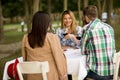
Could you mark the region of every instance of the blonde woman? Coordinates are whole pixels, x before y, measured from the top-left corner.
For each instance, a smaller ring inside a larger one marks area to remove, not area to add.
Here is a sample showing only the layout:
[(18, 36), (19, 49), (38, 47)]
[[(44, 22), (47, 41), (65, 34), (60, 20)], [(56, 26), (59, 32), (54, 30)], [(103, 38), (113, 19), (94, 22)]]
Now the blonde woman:
[(60, 39), (61, 43), (63, 49), (66, 50), (68, 48), (79, 48), (78, 43), (79, 45), (79, 41), (82, 33), (82, 28), (79, 26), (78, 26), (74, 15), (72, 11), (68, 10), (65, 10), (62, 14), (61, 24), (61, 28), (58, 28), (56, 32)]
[[(59, 36), (62, 47), (62, 48), (65, 52), (68, 48), (75, 48), (73, 49), (80, 48), (80, 44), (79, 46), (80, 42), (80, 40), (82, 33), (82, 28), (79, 26), (78, 26), (74, 15), (72, 11), (68, 10), (65, 10), (62, 14), (61, 24), (61, 28), (58, 28), (56, 34), (57, 32), (58, 37)], [(72, 75), (68, 75), (68, 79), (71, 80), (72, 80)]]

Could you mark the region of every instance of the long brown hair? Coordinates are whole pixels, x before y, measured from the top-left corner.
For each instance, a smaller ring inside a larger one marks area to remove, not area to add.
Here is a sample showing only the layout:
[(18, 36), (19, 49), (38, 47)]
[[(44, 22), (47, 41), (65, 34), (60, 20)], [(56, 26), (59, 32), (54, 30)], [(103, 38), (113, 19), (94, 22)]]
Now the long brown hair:
[(31, 47), (33, 48), (38, 47), (42, 47), (44, 44), (45, 39), (47, 32), (49, 26), (50, 28), (50, 20), (51, 22), (49, 14), (45, 12), (41, 11), (39, 11), (35, 13), (32, 20), (32, 29), (30, 33), (28, 35), (28, 41)]
[(69, 14), (72, 19), (72, 23), (71, 28), (72, 32), (76, 34), (76, 27), (78, 26), (76, 20), (76, 19), (73, 12), (70, 10), (65, 10), (62, 14), (61, 24), (61, 28), (64, 28), (65, 27), (63, 21), (64, 16), (67, 14)]

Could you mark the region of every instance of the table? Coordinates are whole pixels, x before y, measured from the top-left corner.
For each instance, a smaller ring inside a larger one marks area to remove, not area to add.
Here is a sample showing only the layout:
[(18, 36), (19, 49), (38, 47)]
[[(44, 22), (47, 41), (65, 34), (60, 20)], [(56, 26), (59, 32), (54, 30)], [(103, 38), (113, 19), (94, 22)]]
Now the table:
[(78, 80), (82, 80), (86, 77), (87, 73), (86, 66), (86, 56), (81, 54), (81, 50), (79, 49), (66, 49), (68, 50), (63, 53), (65, 54), (67, 61), (67, 66), (68, 74), (74, 74), (78, 76)]
[[(3, 80), (7, 80), (10, 79), (10, 78), (7, 73), (7, 71), (8, 65), (15, 62), (15, 59), (12, 60), (7, 62), (6, 63), (4, 68), (3, 79)], [(22, 62), (24, 60), (22, 59), (24, 58), (20, 57), (18, 58), (19, 62)]]
[[(83, 80), (87, 74), (87, 71), (85, 67), (86, 60), (86, 56), (84, 55), (79, 54), (81, 53), (80, 49), (73, 49), (75, 50), (71, 49), (67, 49), (64, 53), (66, 57), (67, 61), (67, 66), (68, 74), (74, 74), (78, 76), (78, 80)], [(7, 80), (10, 79), (7, 73), (7, 69), (9, 64), (14, 63), (15, 59), (7, 62), (6, 62), (4, 70), (3, 79), (3, 80)], [(24, 58), (20, 57), (18, 58), (19, 62), (22, 62), (24, 60), (22, 59)]]

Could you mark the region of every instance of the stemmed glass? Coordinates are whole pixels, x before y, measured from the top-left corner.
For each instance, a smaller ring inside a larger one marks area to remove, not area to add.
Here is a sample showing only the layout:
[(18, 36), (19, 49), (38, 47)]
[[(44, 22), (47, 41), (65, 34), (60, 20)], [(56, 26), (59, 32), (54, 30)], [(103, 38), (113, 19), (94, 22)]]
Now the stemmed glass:
[(63, 34), (65, 37), (68, 33), (67, 34), (68, 30), (69, 29), (65, 28), (63, 30)]
[(78, 33), (76, 37), (79, 41), (81, 38), (81, 37)]
[(81, 39), (81, 35), (79, 31), (79, 29), (77, 29), (77, 33), (76, 37), (79, 41)]

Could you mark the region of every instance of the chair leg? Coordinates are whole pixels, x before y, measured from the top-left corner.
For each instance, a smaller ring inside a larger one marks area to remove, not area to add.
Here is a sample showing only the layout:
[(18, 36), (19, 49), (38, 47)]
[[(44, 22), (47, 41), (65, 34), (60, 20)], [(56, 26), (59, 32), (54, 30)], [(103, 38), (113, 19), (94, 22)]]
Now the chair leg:
[(68, 80), (72, 80), (72, 74), (69, 74), (68, 76)]
[(43, 80), (47, 80), (47, 73), (45, 71), (44, 67), (42, 67), (42, 74)]

